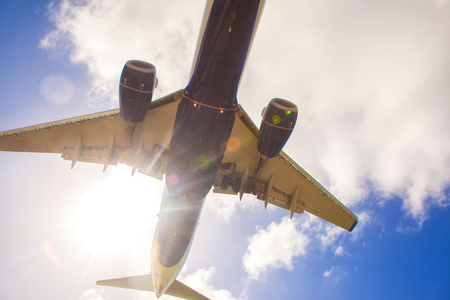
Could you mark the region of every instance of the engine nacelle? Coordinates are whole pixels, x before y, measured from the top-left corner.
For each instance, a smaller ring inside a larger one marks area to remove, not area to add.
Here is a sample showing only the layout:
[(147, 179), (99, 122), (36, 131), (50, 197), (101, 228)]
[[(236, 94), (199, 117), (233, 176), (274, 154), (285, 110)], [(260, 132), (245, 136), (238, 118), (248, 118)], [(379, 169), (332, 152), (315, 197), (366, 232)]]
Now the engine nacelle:
[(289, 138), (297, 120), (298, 110), (297, 106), (292, 102), (279, 98), (273, 98), (265, 110), (261, 124), (258, 140), (258, 151), (264, 156), (268, 158), (272, 158), (278, 155)]
[(152, 99), (153, 93), (157, 83), (155, 66), (147, 62), (135, 60), (130, 60), (125, 65), (121, 74), (119, 91), (120, 107), (121, 116), (126, 123), (137, 123), (143, 120), (149, 108), (150, 103)]

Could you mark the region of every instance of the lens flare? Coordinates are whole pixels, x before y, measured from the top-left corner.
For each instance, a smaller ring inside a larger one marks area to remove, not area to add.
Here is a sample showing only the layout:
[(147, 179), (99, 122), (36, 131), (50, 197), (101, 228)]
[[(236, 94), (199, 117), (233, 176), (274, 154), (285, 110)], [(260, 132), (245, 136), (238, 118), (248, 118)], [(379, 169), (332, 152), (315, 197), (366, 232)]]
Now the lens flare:
[(201, 170), (205, 170), (210, 166), (210, 162), (209, 158), (205, 155), (201, 155), (196, 158), (196, 165), (197, 169)]
[(56, 253), (50, 242), (49, 243), (48, 241), (44, 243), (44, 248), (45, 252), (50, 260), (54, 263), (56, 264), (60, 263), (60, 259)]
[(169, 186), (174, 186), (178, 184), (180, 181), (180, 176), (177, 174), (172, 174), (168, 176), (167, 180), (167, 184), (171, 185)]
[(274, 115), (272, 118), (273, 125), (274, 123), (275, 125), (281, 122), (281, 119), (279, 115)]
[(227, 150), (231, 152), (237, 152), (241, 147), (241, 142), (239, 138), (235, 137), (230, 137), (227, 144)]

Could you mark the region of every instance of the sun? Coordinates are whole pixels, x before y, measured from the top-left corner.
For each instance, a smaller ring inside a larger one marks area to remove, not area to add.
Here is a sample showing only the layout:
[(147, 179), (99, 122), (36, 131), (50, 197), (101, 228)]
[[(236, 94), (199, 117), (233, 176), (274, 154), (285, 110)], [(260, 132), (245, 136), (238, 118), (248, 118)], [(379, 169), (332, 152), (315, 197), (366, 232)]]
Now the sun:
[(130, 175), (132, 170), (124, 166), (119, 166), (111, 171), (102, 182), (89, 189), (80, 199), (74, 215), (74, 229), (88, 250), (98, 253), (110, 253), (124, 251), (135, 251), (142, 247), (145, 242), (152, 238), (152, 231), (154, 227), (160, 203), (162, 190), (162, 183), (156, 180), (140, 174)]

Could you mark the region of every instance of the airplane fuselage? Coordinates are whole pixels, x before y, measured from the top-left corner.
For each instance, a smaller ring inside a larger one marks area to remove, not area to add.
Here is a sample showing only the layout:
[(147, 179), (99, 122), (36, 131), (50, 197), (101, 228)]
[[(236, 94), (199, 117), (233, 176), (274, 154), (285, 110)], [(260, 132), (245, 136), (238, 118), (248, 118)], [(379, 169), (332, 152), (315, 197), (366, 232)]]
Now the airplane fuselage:
[(215, 0), (212, 4), (193, 74), (178, 107), (170, 147), (170, 156), (166, 172), (165, 187), (152, 249), (152, 269), (153, 283), (157, 297), (164, 293), (180, 272), (188, 254), (205, 198), (214, 183), (219, 164), (223, 157), (233, 127), (237, 102), (236, 95), (240, 78), (254, 30), (260, 4), (260, 0)]

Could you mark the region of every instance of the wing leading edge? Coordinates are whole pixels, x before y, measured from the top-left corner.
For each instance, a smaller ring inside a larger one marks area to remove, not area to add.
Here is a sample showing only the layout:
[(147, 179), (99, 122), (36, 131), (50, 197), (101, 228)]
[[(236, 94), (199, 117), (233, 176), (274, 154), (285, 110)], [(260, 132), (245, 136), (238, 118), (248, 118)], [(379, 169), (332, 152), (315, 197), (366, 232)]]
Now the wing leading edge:
[[(214, 192), (235, 194), (239, 193), (241, 198), (243, 193), (249, 193), (257, 196), (257, 198), (265, 202), (265, 207), (269, 203), (280, 207), (289, 210), (291, 219), (294, 213), (302, 213), (306, 211), (349, 231), (353, 230), (359, 219), (346, 207), (285, 153), (281, 152), (277, 157), (262, 161), (257, 150), (257, 144), (259, 131), (241, 106), (237, 106), (236, 111), (237, 117), (233, 129), (214, 187)], [(235, 188), (232, 183), (237, 180), (240, 184), (240, 189), (238, 183)]]

